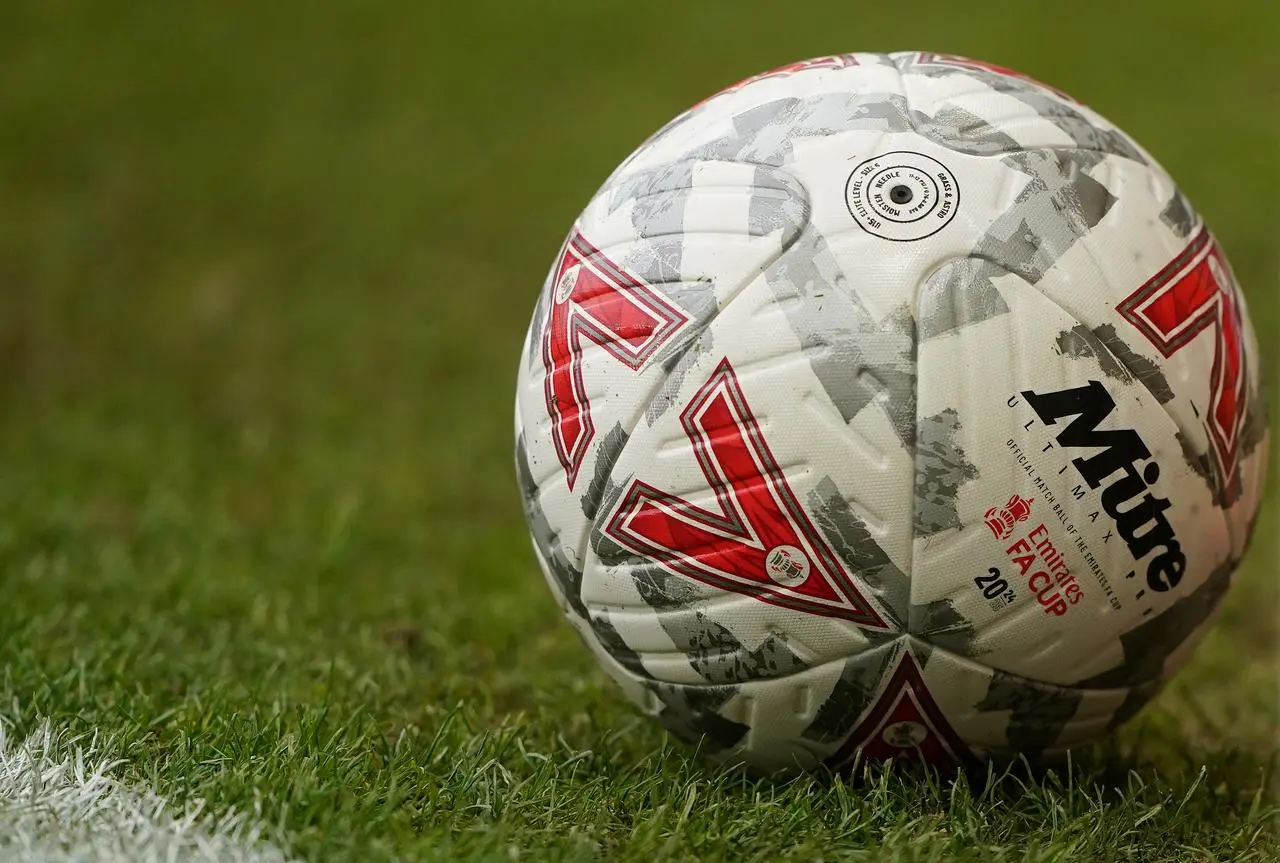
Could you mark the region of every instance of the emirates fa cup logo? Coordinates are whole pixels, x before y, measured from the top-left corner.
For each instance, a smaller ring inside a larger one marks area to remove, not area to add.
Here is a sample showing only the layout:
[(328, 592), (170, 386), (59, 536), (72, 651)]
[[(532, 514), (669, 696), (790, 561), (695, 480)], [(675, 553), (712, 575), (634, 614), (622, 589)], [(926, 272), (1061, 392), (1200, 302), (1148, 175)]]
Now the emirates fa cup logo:
[(1003, 508), (991, 507), (984, 515), (987, 525), (991, 530), (995, 538), (999, 540), (1006, 540), (1011, 537), (1017, 524), (1027, 520), (1031, 513), (1031, 504), (1034, 499), (1025, 499), (1014, 493)]

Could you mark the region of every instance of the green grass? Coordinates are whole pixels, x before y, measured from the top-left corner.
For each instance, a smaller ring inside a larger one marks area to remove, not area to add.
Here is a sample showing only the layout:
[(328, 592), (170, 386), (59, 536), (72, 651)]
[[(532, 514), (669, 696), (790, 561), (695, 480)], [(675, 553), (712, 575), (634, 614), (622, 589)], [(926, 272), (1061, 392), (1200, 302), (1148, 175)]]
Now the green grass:
[(711, 770), (629, 710), (560, 619), (527, 546), (511, 464), (510, 417), (516, 355), (541, 277), (571, 219), (614, 164), (666, 118), (714, 89), (762, 68), (829, 51), (927, 48), (991, 58), (1071, 91), (1126, 127), (1169, 168), (1215, 227), (1246, 287), (1269, 364), (1276, 363), (1280, 111), (1275, 4), (1120, 2), (978, 7), (973, 4), (731, 3), (473, 2), (435, 12), (431, 3), (297, 3), (8, 0), (0, 17), (0, 713), (25, 729), (43, 715), (80, 732), (102, 729), (130, 761), (125, 774), (172, 797), (259, 811), (295, 852), (312, 860), (516, 859), (955, 860), (1280, 860), (1275, 487), (1253, 552), (1218, 624), (1190, 667), (1140, 719), (1057, 775), (1015, 774), (980, 787), (873, 773), (862, 784), (752, 781)]

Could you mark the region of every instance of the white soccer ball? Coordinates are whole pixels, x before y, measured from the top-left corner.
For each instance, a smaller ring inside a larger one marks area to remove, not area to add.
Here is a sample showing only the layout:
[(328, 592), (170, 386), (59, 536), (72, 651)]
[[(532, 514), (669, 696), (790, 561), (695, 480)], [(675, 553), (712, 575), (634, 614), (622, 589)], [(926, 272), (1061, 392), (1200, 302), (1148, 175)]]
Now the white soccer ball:
[(528, 522), (541, 568), (571, 624), (630, 698), (677, 735), (724, 759), (771, 771), (900, 756), (947, 764), (1016, 753), (1037, 757), (1082, 744), (1132, 716), (1188, 657), (1244, 555), (1260, 503), (1268, 439), (1255, 336), (1226, 258), (1191, 205), (1152, 158), (1114, 125), (1058, 91), (996, 66), (942, 54), (900, 53), (827, 56), (766, 73), (725, 90), (679, 116), (628, 157), (583, 210), (549, 272), (520, 363), (516, 413), (517, 459)]

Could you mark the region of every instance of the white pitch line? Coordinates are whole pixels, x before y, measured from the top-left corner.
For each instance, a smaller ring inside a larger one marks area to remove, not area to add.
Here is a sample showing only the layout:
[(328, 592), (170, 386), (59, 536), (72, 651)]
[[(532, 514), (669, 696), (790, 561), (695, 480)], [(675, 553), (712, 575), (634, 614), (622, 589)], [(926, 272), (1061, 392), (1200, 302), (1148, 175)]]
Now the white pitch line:
[(96, 739), (65, 738), (46, 721), (23, 741), (13, 740), (5, 724), (0, 721), (0, 859), (8, 863), (287, 863), (291, 859), (264, 839), (262, 829), (241, 812), (213, 818), (198, 803), (173, 811), (165, 800), (149, 788), (126, 785), (111, 775), (121, 762), (110, 758)]

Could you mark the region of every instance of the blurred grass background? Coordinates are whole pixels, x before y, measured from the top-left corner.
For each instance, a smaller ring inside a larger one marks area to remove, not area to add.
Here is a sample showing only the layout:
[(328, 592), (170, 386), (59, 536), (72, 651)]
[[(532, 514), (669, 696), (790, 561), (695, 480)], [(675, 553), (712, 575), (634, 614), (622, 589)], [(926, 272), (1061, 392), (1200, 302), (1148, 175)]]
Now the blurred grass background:
[[(618, 703), (557, 613), (528, 550), (511, 469), (511, 401), (518, 346), (548, 263), (574, 216), (614, 165), (671, 115), (731, 81), (803, 57), (855, 50), (931, 49), (989, 59), (1066, 89), (1127, 129), (1168, 168), (1214, 227), (1247, 291), (1269, 368), (1276, 364), (1280, 281), (1280, 5), (1261, 0), (1045, 4), (644, 2), (331, 2), (6, 0), (0, 7), (0, 629), (4, 703), (19, 725), (45, 713), (85, 730), (100, 725), (137, 744), (134, 772), (172, 795), (200, 794), (223, 806), (259, 798), (302, 852), (406, 854), (486, 820), (397, 802), (445, 786), (444, 777), (400, 750), (362, 754), (369, 739), (405, 740), (422, 752), (458, 702), (465, 704), (471, 734), (517, 725), (527, 744), (596, 749), (629, 764), (643, 761), (662, 738)], [(1275, 494), (1260, 537), (1220, 626), (1179, 684), (1128, 733), (1140, 763), (1174, 771), (1209, 760), (1231, 761), (1221, 805), (1232, 811), (1274, 771), (1277, 718)]]

